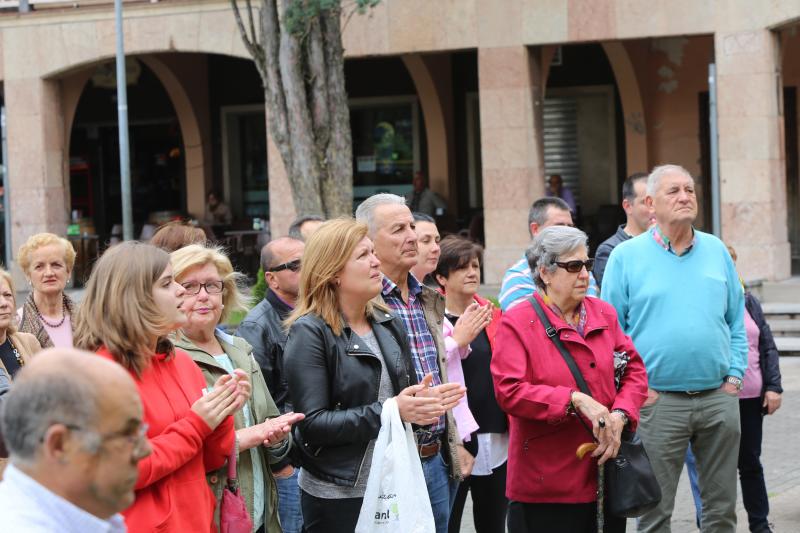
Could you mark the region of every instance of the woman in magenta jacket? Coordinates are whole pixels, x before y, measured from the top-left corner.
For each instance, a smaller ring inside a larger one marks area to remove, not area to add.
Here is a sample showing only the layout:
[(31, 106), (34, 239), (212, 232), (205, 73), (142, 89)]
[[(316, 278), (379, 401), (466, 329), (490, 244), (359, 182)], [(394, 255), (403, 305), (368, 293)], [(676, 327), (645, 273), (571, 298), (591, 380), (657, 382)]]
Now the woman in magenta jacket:
[[(533, 297), (538, 301), (563, 343), (578, 365), (592, 396), (581, 393), (563, 357), (547, 334), (530, 301), (516, 306), (503, 315), (498, 330), (491, 366), (498, 403), (509, 416), (509, 453), (506, 494), (510, 501), (508, 516), (508, 532), (537, 531), (580, 533), (596, 531), (598, 465), (617, 455), (623, 429), (636, 429), (640, 407), (646, 399), (647, 379), (643, 363), (631, 341), (620, 328), (614, 308), (601, 300), (585, 296), (593, 261), (588, 258), (586, 234), (575, 228), (557, 226), (543, 229), (526, 253), (537, 290)], [(577, 459), (577, 447), (593, 439), (578, 417), (591, 427), (599, 445), (590, 458)], [(625, 519), (605, 514), (606, 533), (625, 530)], [(615, 373), (615, 358), (621, 367)]]

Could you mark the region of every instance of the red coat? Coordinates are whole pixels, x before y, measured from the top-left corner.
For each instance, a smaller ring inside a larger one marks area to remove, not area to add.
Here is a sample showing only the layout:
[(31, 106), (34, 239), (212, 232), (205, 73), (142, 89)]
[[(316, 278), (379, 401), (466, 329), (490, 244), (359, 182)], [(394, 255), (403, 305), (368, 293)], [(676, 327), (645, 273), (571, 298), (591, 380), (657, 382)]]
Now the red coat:
[[(504, 313), (497, 333), (491, 366), (498, 404), (509, 415), (510, 437), (506, 495), (511, 500), (532, 503), (587, 503), (596, 501), (597, 462), (587, 457), (579, 461), (574, 453), (580, 444), (592, 441), (590, 436), (575, 416), (565, 415), (571, 392), (578, 387), (560, 353), (548, 337), (530, 302), (525, 302)], [(627, 412), (634, 429), (638, 421), (639, 411), (647, 396), (647, 379), (643, 363), (632, 342), (619, 326), (615, 309), (599, 299), (588, 297), (584, 300), (587, 316), (584, 339), (542, 303), (548, 317), (575, 360), (595, 400), (611, 409), (620, 408)], [(619, 391), (615, 390), (613, 360), (613, 351), (626, 351), (631, 358)]]
[[(234, 445), (234, 431), (233, 418), (229, 417), (213, 431), (190, 407), (200, 396), (207, 385), (201, 371), (186, 353), (176, 349), (174, 357), (167, 359), (164, 354), (156, 354), (139, 379), (132, 371), (144, 409), (144, 422), (150, 425), (147, 436), (153, 451), (151, 455), (139, 461), (135, 503), (123, 512), (128, 529), (131, 533), (174, 532), (195, 532), (199, 533), (217, 531), (213, 519), (216, 500), (206, 480), (206, 472), (215, 470), (223, 466)], [(97, 354), (112, 360), (113, 356), (102, 347)]]

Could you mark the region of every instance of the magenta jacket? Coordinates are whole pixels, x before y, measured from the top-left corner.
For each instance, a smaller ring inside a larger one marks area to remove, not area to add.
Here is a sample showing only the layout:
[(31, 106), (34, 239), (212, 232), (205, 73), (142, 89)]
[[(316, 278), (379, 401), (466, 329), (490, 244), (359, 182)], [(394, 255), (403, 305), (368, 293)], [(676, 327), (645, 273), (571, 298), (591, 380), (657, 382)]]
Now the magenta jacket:
[[(588, 503), (596, 501), (597, 462), (587, 457), (579, 461), (575, 453), (579, 445), (592, 439), (575, 415), (566, 414), (572, 391), (579, 389), (560, 353), (548, 337), (530, 302), (525, 301), (503, 314), (496, 337), (491, 367), (499, 406), (509, 415), (509, 452), (506, 494), (510, 500), (532, 503)], [(621, 330), (614, 307), (592, 296), (584, 299), (587, 317), (584, 338), (551, 311), (536, 294), (550, 321), (576, 362), (594, 398), (609, 409), (619, 408), (627, 412), (632, 429), (638, 424), (640, 407), (647, 397), (647, 378), (644, 365), (630, 338)], [(613, 357), (615, 351), (628, 353), (630, 359), (619, 390), (615, 389)]]

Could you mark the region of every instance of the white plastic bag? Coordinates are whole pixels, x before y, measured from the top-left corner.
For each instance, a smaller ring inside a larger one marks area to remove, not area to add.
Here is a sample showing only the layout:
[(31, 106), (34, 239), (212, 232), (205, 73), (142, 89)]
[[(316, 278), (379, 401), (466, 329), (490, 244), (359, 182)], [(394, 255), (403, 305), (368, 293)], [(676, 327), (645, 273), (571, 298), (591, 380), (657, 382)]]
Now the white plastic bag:
[(420, 460), (410, 424), (404, 424), (400, 417), (396, 399), (390, 398), (384, 402), (381, 417), (381, 428), (375, 445), (365, 494), (355, 531), (357, 533), (435, 533), (435, 524)]

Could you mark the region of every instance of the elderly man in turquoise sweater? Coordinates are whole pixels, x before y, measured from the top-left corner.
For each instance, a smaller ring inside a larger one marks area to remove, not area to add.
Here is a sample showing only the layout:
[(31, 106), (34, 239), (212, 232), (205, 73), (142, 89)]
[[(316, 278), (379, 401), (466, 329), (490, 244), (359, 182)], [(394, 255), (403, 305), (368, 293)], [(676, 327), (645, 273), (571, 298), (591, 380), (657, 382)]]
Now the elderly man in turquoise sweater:
[(664, 495), (658, 507), (641, 518), (638, 527), (640, 532), (669, 532), (675, 494), (689, 441), (697, 459), (701, 497), (703, 501), (702, 531), (732, 532), (736, 530), (736, 477), (740, 427), (737, 396), (747, 363), (747, 345), (744, 324), (744, 293), (732, 260), (724, 244), (715, 236), (695, 230), (693, 224), (698, 212), (693, 177), (677, 164), (655, 167), (648, 178), (646, 202), (654, 208), (657, 224), (643, 234), (620, 244), (611, 253), (605, 272), (601, 296), (616, 308), (622, 327), (632, 338), (645, 363), (650, 387), (647, 401), (641, 411), (640, 433)]

